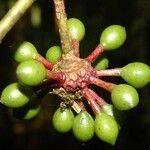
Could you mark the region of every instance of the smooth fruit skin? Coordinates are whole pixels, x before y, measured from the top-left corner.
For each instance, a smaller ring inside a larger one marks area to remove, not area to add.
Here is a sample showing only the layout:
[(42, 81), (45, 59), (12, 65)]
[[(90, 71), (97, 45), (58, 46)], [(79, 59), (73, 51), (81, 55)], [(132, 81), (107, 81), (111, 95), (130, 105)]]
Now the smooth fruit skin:
[(74, 136), (79, 140), (83, 142), (89, 141), (93, 136), (94, 134), (94, 121), (91, 115), (86, 111), (83, 111), (81, 112), (75, 117), (72, 129)]
[(121, 69), (121, 77), (128, 83), (137, 88), (141, 88), (145, 86), (150, 83), (150, 68), (147, 64), (139, 62), (132, 62), (134, 63), (130, 63)]
[(81, 41), (83, 38), (85, 34), (85, 28), (83, 23), (78, 19), (75, 18), (71, 18), (67, 20), (67, 24), (69, 32), (70, 33), (71, 39), (77, 39), (75, 40)]
[(62, 50), (60, 46), (52, 46), (51, 49), (50, 47), (46, 53), (46, 59), (52, 63), (54, 64), (60, 59), (62, 54)]
[(95, 132), (98, 138), (102, 139), (101, 140), (113, 145), (114, 145), (118, 136), (119, 131), (117, 122), (115, 120), (113, 117), (104, 113), (100, 113), (96, 115), (95, 122)]
[(22, 85), (18, 83), (13, 83), (7, 86), (6, 87), (2, 92), (0, 102), (4, 105), (11, 108), (16, 108), (21, 107), (28, 103), (31, 95), (32, 94), (32, 90), (29, 88)]
[(113, 107), (113, 105), (106, 103), (108, 104), (103, 105), (102, 108), (102, 112), (106, 113), (106, 114), (111, 116), (114, 117), (116, 109), (115, 111), (115, 107)]
[(64, 133), (70, 131), (72, 127), (74, 119), (74, 115), (70, 108), (66, 108), (64, 111), (62, 108), (58, 108), (55, 112), (53, 116), (53, 120), (52, 120), (54, 128), (59, 132)]
[(94, 68), (98, 70), (100, 70), (107, 69), (109, 64), (109, 60), (105, 57), (102, 57), (99, 61), (95, 66)]
[(19, 62), (19, 63), (23, 61), (27, 61), (26, 60), (34, 58), (38, 53), (34, 45), (31, 43), (27, 41), (24, 41), (24, 42), (20, 44), (15, 52), (14, 57), (15, 61)]
[(122, 44), (123, 45), (126, 39), (126, 32), (124, 27), (119, 25), (113, 25), (109, 26), (105, 29), (104, 30), (101, 35), (100, 40), (100, 44), (102, 44), (103, 45), (105, 50), (111, 50), (119, 48)]
[(13, 110), (13, 115), (17, 118), (23, 120), (29, 120), (35, 118), (39, 113), (41, 109), (41, 107), (39, 106), (32, 106), (32, 107), (27, 104), (28, 105), (22, 106), (24, 107), (17, 108)]
[(44, 66), (42, 64), (35, 60), (29, 60), (25, 61), (19, 64), (16, 71), (18, 79), (20, 79), (18, 80), (24, 84), (31, 86), (35, 86), (41, 83), (42, 83), (46, 76), (46, 70)]
[(33, 119), (36, 115), (37, 117), (37, 115), (40, 111), (40, 107), (38, 106), (39, 107), (31, 108), (29, 109), (24, 116), (23, 119), (26, 120)]
[(122, 110), (128, 110), (133, 108), (137, 106), (139, 102), (139, 97), (137, 92), (135, 88), (129, 85), (125, 84), (118, 84), (120, 85), (116, 85), (113, 89), (111, 94), (111, 98), (113, 103), (117, 109)]
[(115, 119), (118, 124), (119, 129), (121, 129), (121, 127), (123, 123), (124, 122), (126, 117), (125, 118), (125, 114), (121, 111), (117, 109), (115, 108), (117, 107), (115, 107), (111, 104), (106, 103), (106, 104), (102, 106), (102, 112), (113, 117)]
[(16, 109), (13, 110), (13, 113), (16, 118), (24, 120), (29, 120), (35, 118), (39, 113), (41, 109), (40, 106), (32, 107), (27, 107), (26, 106)]

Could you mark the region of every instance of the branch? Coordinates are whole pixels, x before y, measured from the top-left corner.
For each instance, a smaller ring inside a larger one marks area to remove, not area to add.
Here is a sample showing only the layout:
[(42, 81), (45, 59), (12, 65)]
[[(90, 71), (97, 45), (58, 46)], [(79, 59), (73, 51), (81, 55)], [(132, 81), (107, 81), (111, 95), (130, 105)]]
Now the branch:
[(95, 100), (99, 106), (102, 106), (106, 104), (105, 100), (97, 95), (93, 90), (89, 89), (89, 94), (90, 92), (93, 98), (94, 96)]
[(47, 71), (47, 77), (50, 79), (58, 81), (60, 84), (64, 82), (65, 78), (64, 74), (65, 73), (61, 72)]
[(62, 48), (64, 54), (69, 53), (67, 52), (71, 51), (71, 39), (68, 32), (67, 23), (67, 16), (65, 12), (64, 0), (54, 0), (55, 9), (56, 13), (56, 17), (58, 25), (60, 37)]
[(2, 40), (5, 36), (11, 29), (15, 24), (23, 15), (26, 11), (32, 4), (35, 0), (18, 0), (16, 3), (8, 12), (2, 19), (0, 22), (0, 44)]
[(55, 64), (53, 64), (46, 59), (42, 56), (39, 54), (35, 56), (34, 59), (43, 64), (45, 67), (46, 68), (49, 70), (52, 70), (54, 65)]
[(92, 63), (97, 59), (95, 58), (98, 58), (101, 54), (102, 56), (102, 54), (104, 51), (104, 47), (103, 46), (99, 44), (95, 49), (96, 50), (92, 51), (92, 53), (84, 59), (86, 59), (86, 60)]
[(115, 84), (101, 80), (101, 79), (91, 77), (91, 84), (97, 85), (98, 86), (110, 92), (111, 92), (115, 85)]
[(114, 68), (114, 69), (100, 70), (96, 70), (96, 75), (100, 77), (105, 76), (120, 76), (121, 68)]
[(100, 112), (100, 108), (98, 104), (96, 103), (95, 98), (96, 97), (92, 97), (94, 96), (90, 93), (90, 91), (88, 87), (84, 87), (86, 88), (82, 89), (82, 92), (84, 96), (88, 102), (88, 103), (91, 107), (94, 113), (96, 114)]
[(72, 46), (74, 54), (76, 57), (80, 57), (79, 46), (80, 42), (79, 44), (79, 41), (75, 40), (72, 40)]

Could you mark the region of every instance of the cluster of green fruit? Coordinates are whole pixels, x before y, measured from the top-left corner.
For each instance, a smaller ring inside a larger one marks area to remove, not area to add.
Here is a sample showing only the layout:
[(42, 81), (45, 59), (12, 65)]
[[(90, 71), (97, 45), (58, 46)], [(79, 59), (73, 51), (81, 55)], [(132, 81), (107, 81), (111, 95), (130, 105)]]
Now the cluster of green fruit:
[(74, 114), (69, 107), (64, 110), (60, 108), (58, 108), (54, 114), (53, 119), (53, 125), (57, 131), (61, 133), (65, 133), (71, 130), (76, 138), (81, 141), (84, 142), (86, 142), (93, 138), (94, 134), (95, 134), (102, 140), (113, 145), (115, 144), (119, 131), (120, 128), (121, 130), (121, 125), (123, 121), (125, 118), (124, 114), (118, 110), (110, 104), (108, 104), (102, 107), (102, 112), (97, 114), (96, 115), (95, 120), (94, 120), (92, 115), (85, 110), (83, 110), (78, 114), (75, 117)]
[[(143, 63), (139, 62), (135, 62), (127, 65), (119, 70), (119, 74), (126, 82), (131, 85), (125, 84), (114, 85), (111, 91), (111, 97), (113, 105), (105, 103), (105, 104), (101, 106), (101, 110), (100, 113), (96, 113), (95, 122), (91, 115), (85, 109), (81, 110), (75, 117), (70, 107), (68, 108), (58, 108), (54, 114), (53, 119), (53, 124), (56, 130), (63, 133), (70, 131), (72, 129), (74, 134), (80, 141), (85, 142), (91, 139), (95, 133), (100, 139), (113, 145), (115, 142), (121, 127), (120, 119), (123, 115), (121, 110), (128, 110), (132, 108), (136, 107), (139, 101), (139, 97), (137, 92), (135, 88), (141, 88), (149, 84), (150, 80), (150, 67)], [(14, 110), (14, 115), (22, 119), (32, 119), (39, 113), (40, 109), (40, 104), (35, 101), (39, 98), (35, 93), (34, 87), (35, 87), (43, 83), (43, 81), (49, 79), (48, 72), (43, 62), (40, 61), (48, 61), (51, 68), (55, 64), (61, 59), (62, 53), (62, 49), (58, 46), (54, 46), (49, 49), (46, 54), (46, 59), (41, 58), (37, 51), (35, 47), (32, 43), (25, 41), (18, 47), (14, 55), (14, 59), (19, 63), (16, 70), (16, 74), (19, 82), (8, 85), (2, 92), (0, 102), (4, 105)], [(113, 25), (106, 28), (102, 33), (100, 39), (100, 44), (103, 46), (104, 50), (111, 50), (116, 49), (121, 46), (124, 42), (126, 38), (126, 33), (125, 28), (119, 25)], [(67, 21), (68, 25), (69, 33), (72, 39), (74, 39), (78, 41), (82, 40), (85, 34), (85, 28), (82, 22), (76, 18), (72, 18)], [(96, 70), (102, 70), (108, 68), (108, 59), (103, 57), (95, 67)]]

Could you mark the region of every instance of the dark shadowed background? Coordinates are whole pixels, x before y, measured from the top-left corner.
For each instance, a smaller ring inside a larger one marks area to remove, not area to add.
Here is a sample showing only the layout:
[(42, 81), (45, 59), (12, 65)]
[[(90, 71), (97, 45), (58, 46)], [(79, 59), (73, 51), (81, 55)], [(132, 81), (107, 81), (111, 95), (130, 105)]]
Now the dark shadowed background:
[[(15, 150), (49, 150), (54, 149), (77, 150), (83, 149), (88, 150), (88, 149), (115, 150), (123, 150), (132, 149), (139, 150), (141, 149), (146, 150), (150, 150), (150, 88), (147, 86), (137, 91), (140, 93), (140, 102), (138, 106), (131, 111), (126, 112), (127, 120), (123, 126), (115, 146), (112, 146), (99, 140), (96, 136), (90, 141), (86, 143), (79, 142), (70, 132), (66, 134), (60, 134), (55, 131), (52, 126), (51, 121), (53, 113), (58, 106), (58, 98), (51, 96), (46, 96), (42, 101), (42, 108), (41, 112), (34, 120), (28, 121), (22, 121), (15, 119), (12, 115), (11, 110), (0, 105), (0, 149)], [(127, 39), (124, 45), (115, 51), (105, 53), (110, 61), (109, 68), (123, 66), (130, 62), (139, 61), (146, 63), (150, 65), (150, 0), (91, 0), (66, 0), (66, 10), (68, 17), (77, 17), (85, 24), (86, 30), (86, 35), (81, 44), (81, 56), (84, 57), (90, 53), (96, 46), (98, 44), (100, 35), (104, 28), (113, 24), (119, 24), (126, 27), (127, 35)], [(15, 45), (25, 40), (32, 42), (37, 48), (39, 52), (44, 56), (48, 48), (54, 45), (59, 45), (59, 37), (57, 29), (55, 25), (55, 19), (53, 1), (51, 0), (37, 0), (33, 5), (6, 36), (0, 46), (0, 93), (4, 87), (10, 83), (17, 81), (15, 74), (16, 64), (13, 59), (13, 53)], [(14, 0), (0, 0), (0, 18), (2, 18), (13, 4)]]

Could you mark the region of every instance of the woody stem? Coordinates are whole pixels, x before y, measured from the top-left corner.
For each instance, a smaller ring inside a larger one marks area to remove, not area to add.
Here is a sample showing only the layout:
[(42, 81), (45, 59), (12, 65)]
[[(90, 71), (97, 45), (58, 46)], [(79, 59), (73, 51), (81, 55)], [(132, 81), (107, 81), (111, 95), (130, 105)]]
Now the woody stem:
[(71, 47), (71, 39), (68, 32), (67, 21), (67, 16), (65, 12), (65, 9), (64, 0), (52, 0), (54, 1), (55, 9), (56, 17), (58, 25), (59, 30), (60, 38), (61, 43), (63, 52), (65, 54), (72, 50)]
[(0, 22), (0, 44), (2, 40), (5, 36), (11, 29), (15, 24), (23, 15), (26, 11), (32, 4), (35, 0), (18, 0), (15, 4), (7, 13), (2, 19)]

